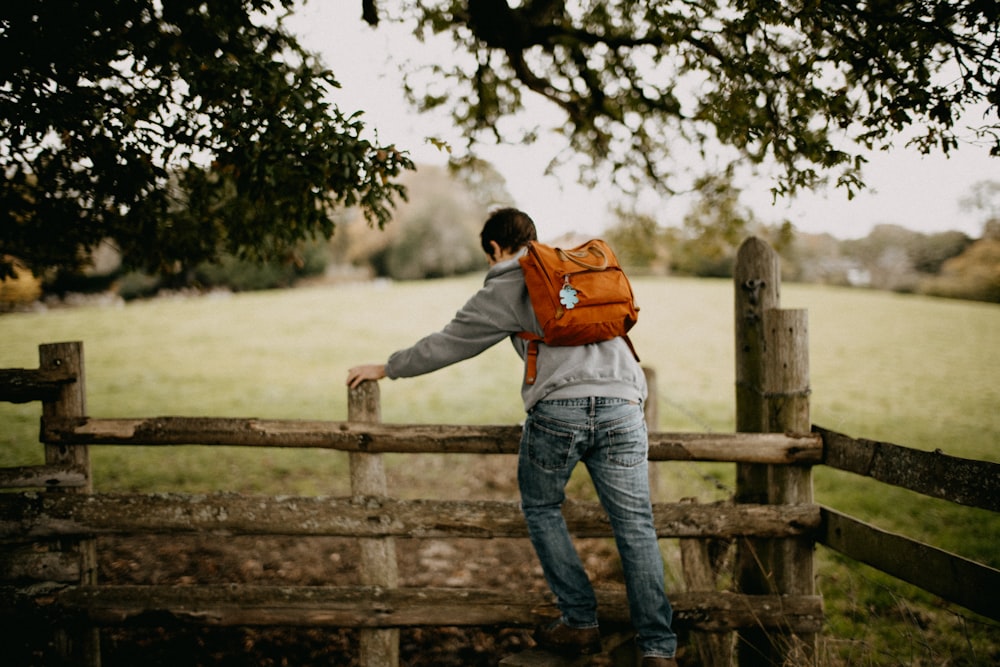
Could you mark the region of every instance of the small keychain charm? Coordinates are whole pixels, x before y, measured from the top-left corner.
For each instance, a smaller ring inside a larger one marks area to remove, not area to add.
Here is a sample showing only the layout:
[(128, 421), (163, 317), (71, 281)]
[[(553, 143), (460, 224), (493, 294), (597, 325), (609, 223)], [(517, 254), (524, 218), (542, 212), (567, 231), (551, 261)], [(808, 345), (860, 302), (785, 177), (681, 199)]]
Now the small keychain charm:
[(573, 309), (579, 301), (576, 290), (570, 285), (567, 276), (559, 293), (560, 301), (566, 309)]

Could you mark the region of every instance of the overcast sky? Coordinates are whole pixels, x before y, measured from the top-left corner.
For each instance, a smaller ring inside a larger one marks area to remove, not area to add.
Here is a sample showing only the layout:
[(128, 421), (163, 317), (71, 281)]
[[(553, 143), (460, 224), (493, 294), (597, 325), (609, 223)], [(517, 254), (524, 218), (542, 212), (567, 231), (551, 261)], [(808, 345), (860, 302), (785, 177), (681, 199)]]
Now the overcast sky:
[[(986, 180), (1000, 181), (1000, 159), (990, 158), (985, 147), (963, 146), (951, 157), (919, 155), (916, 151), (903, 149), (873, 155), (864, 175), (869, 189), (849, 201), (843, 191), (833, 190), (771, 205), (770, 184), (762, 179), (745, 189), (742, 204), (752, 208), (758, 219), (772, 223), (787, 219), (803, 232), (828, 232), (842, 238), (864, 237), (876, 224), (894, 223), (925, 232), (959, 230), (976, 237), (982, 232), (984, 212), (963, 210), (959, 201), (968, 195), (973, 184)], [(344, 111), (363, 110), (366, 125), (379, 130), (379, 140), (408, 150), (417, 164), (444, 163), (446, 156), (427, 142), (427, 137), (456, 138), (445, 117), (418, 115), (404, 103), (400, 87), (399, 62), (416, 53), (426, 58), (447, 58), (451, 40), (444, 34), (433, 43), (420, 44), (394, 26), (383, 25), (374, 31), (360, 20), (361, 0), (311, 1), (287, 23), (308, 50), (319, 53), (343, 87), (335, 94), (335, 103)], [(524, 147), (483, 147), (479, 155), (493, 164), (504, 177), (517, 206), (528, 212), (538, 224), (543, 241), (572, 230), (588, 234), (598, 234), (611, 220), (607, 210), (614, 193), (587, 189), (574, 184), (571, 172), (559, 178), (545, 176), (543, 170), (552, 156), (552, 147), (535, 145)], [(679, 222), (687, 208), (686, 200), (664, 201), (657, 206), (660, 222)]]

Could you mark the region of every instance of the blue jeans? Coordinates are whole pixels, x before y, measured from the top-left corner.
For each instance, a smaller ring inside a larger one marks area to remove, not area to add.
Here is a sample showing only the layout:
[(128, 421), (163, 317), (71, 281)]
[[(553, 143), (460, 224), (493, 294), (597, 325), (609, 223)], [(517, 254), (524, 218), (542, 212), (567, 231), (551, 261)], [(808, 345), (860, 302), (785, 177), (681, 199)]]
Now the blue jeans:
[(609, 517), (623, 569), (632, 623), (637, 633), (637, 644), (643, 655), (674, 657), (678, 640), (671, 627), (672, 609), (665, 593), (663, 563), (653, 523), (648, 478), (648, 438), (641, 405), (624, 399), (595, 397), (537, 402), (527, 416), (520, 445), (518, 475), (522, 508), (533, 544), (549, 586), (556, 598), (564, 623), (575, 628), (597, 627), (597, 604), (594, 590), (573, 544), (561, 510), (565, 487), (576, 464), (582, 461), (588, 469), (599, 498)]

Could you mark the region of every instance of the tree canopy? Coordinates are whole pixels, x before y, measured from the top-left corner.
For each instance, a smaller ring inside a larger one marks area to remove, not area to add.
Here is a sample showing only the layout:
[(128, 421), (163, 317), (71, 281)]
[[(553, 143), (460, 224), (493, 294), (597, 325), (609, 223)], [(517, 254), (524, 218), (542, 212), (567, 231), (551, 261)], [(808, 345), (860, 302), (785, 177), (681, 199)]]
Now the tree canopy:
[[(585, 156), (583, 175), (596, 180), (611, 177), (624, 187), (650, 183), (669, 191), (686, 158), (675, 150), (682, 143), (692, 143), (725, 167), (739, 162), (776, 167), (775, 192), (784, 194), (815, 186), (831, 176), (850, 192), (861, 186), (862, 149), (887, 147), (899, 139), (923, 151), (952, 151), (963, 141), (975, 142), (1000, 157), (1000, 2), (988, 0), (524, 0), (363, 0), (364, 19), (374, 24), (381, 19), (413, 22), (420, 37), (449, 33), (459, 56), (411, 75), (408, 92), (422, 108), (447, 107), (470, 140), (530, 140), (536, 132), (530, 125), (521, 137), (504, 137), (498, 129), (534, 93), (561, 110), (570, 155)], [(973, 127), (962, 127), (961, 114), (972, 114)]]
[[(624, 189), (651, 184), (669, 193), (691, 158), (677, 147), (692, 143), (721, 170), (743, 163), (776, 170), (774, 191), (787, 194), (831, 178), (851, 191), (861, 186), (862, 151), (904, 141), (923, 151), (951, 151), (967, 140), (1000, 157), (1000, 4), (991, 0), (502, 0), (361, 0), (359, 22), (408, 21), (420, 37), (451, 36), (456, 56), (408, 74), (405, 87), (420, 109), (446, 108), (469, 143), (468, 158), (478, 141), (531, 141), (541, 130), (530, 123), (511, 124), (532, 98), (549, 102), (564, 118), (554, 128), (567, 139), (563, 158), (578, 158), (584, 180), (614, 182)], [(370, 139), (359, 112), (344, 112), (327, 100), (337, 78), (281, 26), (297, 0), (92, 0), (85, 2), (16, 1), (0, 9), (0, 269), (14, 256), (36, 271), (78, 266), (99, 242), (111, 240), (131, 267), (168, 273), (228, 253), (249, 259), (280, 257), (301, 240), (333, 234), (332, 210), (356, 205), (379, 226), (390, 218), (393, 202), (405, 194), (398, 177), (413, 166), (405, 150)]]
[(165, 273), (228, 253), (251, 258), (279, 257), (303, 238), (328, 237), (333, 231), (331, 208), (357, 205), (378, 225), (388, 221), (393, 200), (405, 194), (395, 177), (412, 166), (405, 152), (367, 140), (360, 113), (342, 111), (325, 100), (329, 90), (339, 85), (334, 76), (281, 27), (281, 15), (292, 7), (293, 0), (89, 0), (85, 2), (16, 1), (0, 10), (0, 202), (0, 257), (14, 255), (37, 272), (51, 268), (74, 268), (102, 239), (115, 243), (130, 266)]

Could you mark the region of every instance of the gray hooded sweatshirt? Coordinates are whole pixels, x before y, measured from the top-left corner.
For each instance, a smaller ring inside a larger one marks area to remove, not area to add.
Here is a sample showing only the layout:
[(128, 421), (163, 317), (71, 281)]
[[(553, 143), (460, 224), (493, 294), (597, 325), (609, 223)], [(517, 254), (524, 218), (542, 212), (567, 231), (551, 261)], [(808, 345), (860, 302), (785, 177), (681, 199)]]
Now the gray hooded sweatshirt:
[[(442, 330), (425, 337), (412, 346), (393, 353), (386, 364), (386, 375), (392, 379), (422, 375), (475, 356), (508, 337), (520, 357), (524, 359), (528, 343), (516, 335), (525, 331), (541, 335), (542, 330), (532, 308), (520, 263), (516, 258), (493, 265), (487, 273), (483, 286), (456, 314)], [(539, 343), (536, 383), (530, 385), (522, 383), (522, 398), (527, 412), (539, 401), (597, 396), (619, 398), (636, 401), (645, 400), (647, 389), (644, 374), (627, 343), (620, 337), (608, 341), (580, 346), (549, 346)]]

